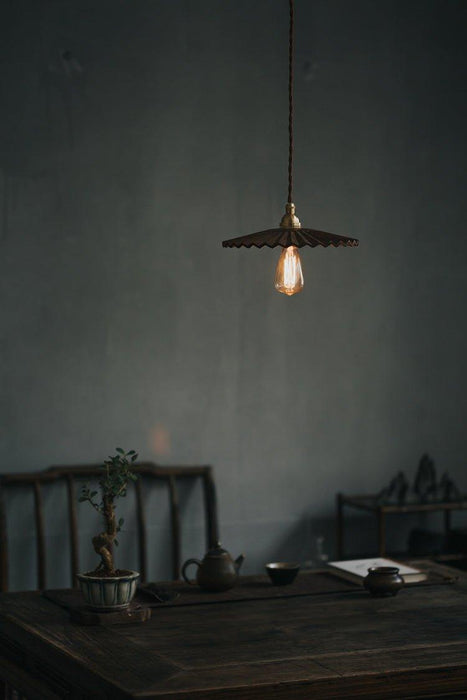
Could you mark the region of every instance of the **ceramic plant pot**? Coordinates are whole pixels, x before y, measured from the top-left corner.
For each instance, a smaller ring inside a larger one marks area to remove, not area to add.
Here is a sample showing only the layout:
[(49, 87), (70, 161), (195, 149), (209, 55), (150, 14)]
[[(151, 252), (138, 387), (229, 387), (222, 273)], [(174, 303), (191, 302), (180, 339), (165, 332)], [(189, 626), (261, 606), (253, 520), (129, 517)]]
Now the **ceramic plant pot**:
[(114, 577), (102, 577), (89, 574), (78, 574), (77, 576), (86, 604), (95, 611), (108, 612), (125, 609), (130, 603), (134, 596), (140, 573), (131, 570), (127, 574)]

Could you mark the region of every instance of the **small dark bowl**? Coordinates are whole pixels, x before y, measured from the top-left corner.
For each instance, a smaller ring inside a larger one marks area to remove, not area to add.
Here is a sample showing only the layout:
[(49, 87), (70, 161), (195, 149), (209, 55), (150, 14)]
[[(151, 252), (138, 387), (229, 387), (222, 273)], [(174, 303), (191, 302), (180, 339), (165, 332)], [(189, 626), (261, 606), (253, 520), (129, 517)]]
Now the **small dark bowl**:
[(300, 568), (300, 565), (296, 563), (280, 562), (274, 562), (272, 563), (268, 563), (265, 567), (273, 585), (289, 585), (294, 581)]
[(368, 570), (368, 574), (365, 578), (363, 582), (364, 587), (369, 591), (372, 596), (376, 597), (395, 596), (404, 585), (404, 580), (399, 574), (399, 568), (387, 566), (385, 567), (372, 567)]

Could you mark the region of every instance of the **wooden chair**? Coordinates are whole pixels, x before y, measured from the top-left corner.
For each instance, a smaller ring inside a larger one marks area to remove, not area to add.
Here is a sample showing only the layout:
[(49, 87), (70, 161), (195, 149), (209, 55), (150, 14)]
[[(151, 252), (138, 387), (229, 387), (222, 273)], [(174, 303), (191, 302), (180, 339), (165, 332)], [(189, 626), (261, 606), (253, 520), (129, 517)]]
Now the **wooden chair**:
[[(9, 488), (14, 486), (32, 490), (34, 497), (35, 529), (37, 553), (37, 584), (39, 589), (46, 589), (46, 565), (45, 526), (43, 500), (43, 487), (54, 482), (60, 482), (66, 484), (70, 540), (70, 569), (73, 583), (79, 570), (78, 551), (78, 535), (76, 481), (81, 482), (98, 478), (102, 472), (102, 468), (96, 465), (88, 466), (52, 467), (43, 471), (29, 473), (5, 474), (0, 475), (0, 591), (8, 591), (8, 540), (5, 498)], [(137, 463), (134, 468), (139, 477), (134, 483), (136, 499), (139, 569), (142, 581), (147, 580), (148, 571), (147, 562), (147, 533), (144, 500), (144, 484), (153, 480), (167, 483), (170, 502), (170, 513), (172, 536), (172, 575), (174, 580), (179, 579), (181, 563), (181, 528), (179, 502), (177, 488), (177, 479), (201, 479), (203, 485), (206, 534), (206, 542), (209, 549), (218, 539), (218, 527), (215, 486), (211, 466), (175, 467), (164, 467), (149, 463)]]

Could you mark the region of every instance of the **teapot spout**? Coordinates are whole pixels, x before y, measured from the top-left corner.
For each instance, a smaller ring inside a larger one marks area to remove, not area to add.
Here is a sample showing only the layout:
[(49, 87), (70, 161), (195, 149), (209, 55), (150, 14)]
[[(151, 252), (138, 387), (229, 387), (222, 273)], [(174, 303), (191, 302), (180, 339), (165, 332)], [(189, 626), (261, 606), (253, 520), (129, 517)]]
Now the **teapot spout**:
[(238, 574), (245, 558), (243, 554), (241, 554), (235, 561), (234, 563), (236, 572)]

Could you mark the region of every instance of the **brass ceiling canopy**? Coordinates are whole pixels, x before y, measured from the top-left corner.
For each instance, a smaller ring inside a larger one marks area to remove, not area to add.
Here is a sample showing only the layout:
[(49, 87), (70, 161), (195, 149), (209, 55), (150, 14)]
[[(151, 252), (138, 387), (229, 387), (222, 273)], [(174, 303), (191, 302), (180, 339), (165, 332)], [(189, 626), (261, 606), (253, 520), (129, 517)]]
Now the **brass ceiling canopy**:
[(294, 0), (289, 0), (290, 17), (289, 30), (289, 147), (288, 170), (288, 196), (285, 213), (280, 223), (280, 228), (269, 229), (223, 241), (223, 247), (236, 248), (245, 247), (249, 248), (254, 247), (261, 248), (265, 246), (272, 248), (278, 246), (283, 248), (276, 270), (275, 286), (277, 290), (290, 296), (302, 290), (304, 282), (298, 248), (306, 246), (315, 247), (319, 245), (326, 247), (357, 247), (359, 243), (358, 239), (307, 228), (303, 228), (295, 212), (292, 193), (293, 185), (293, 93), (294, 25)]

